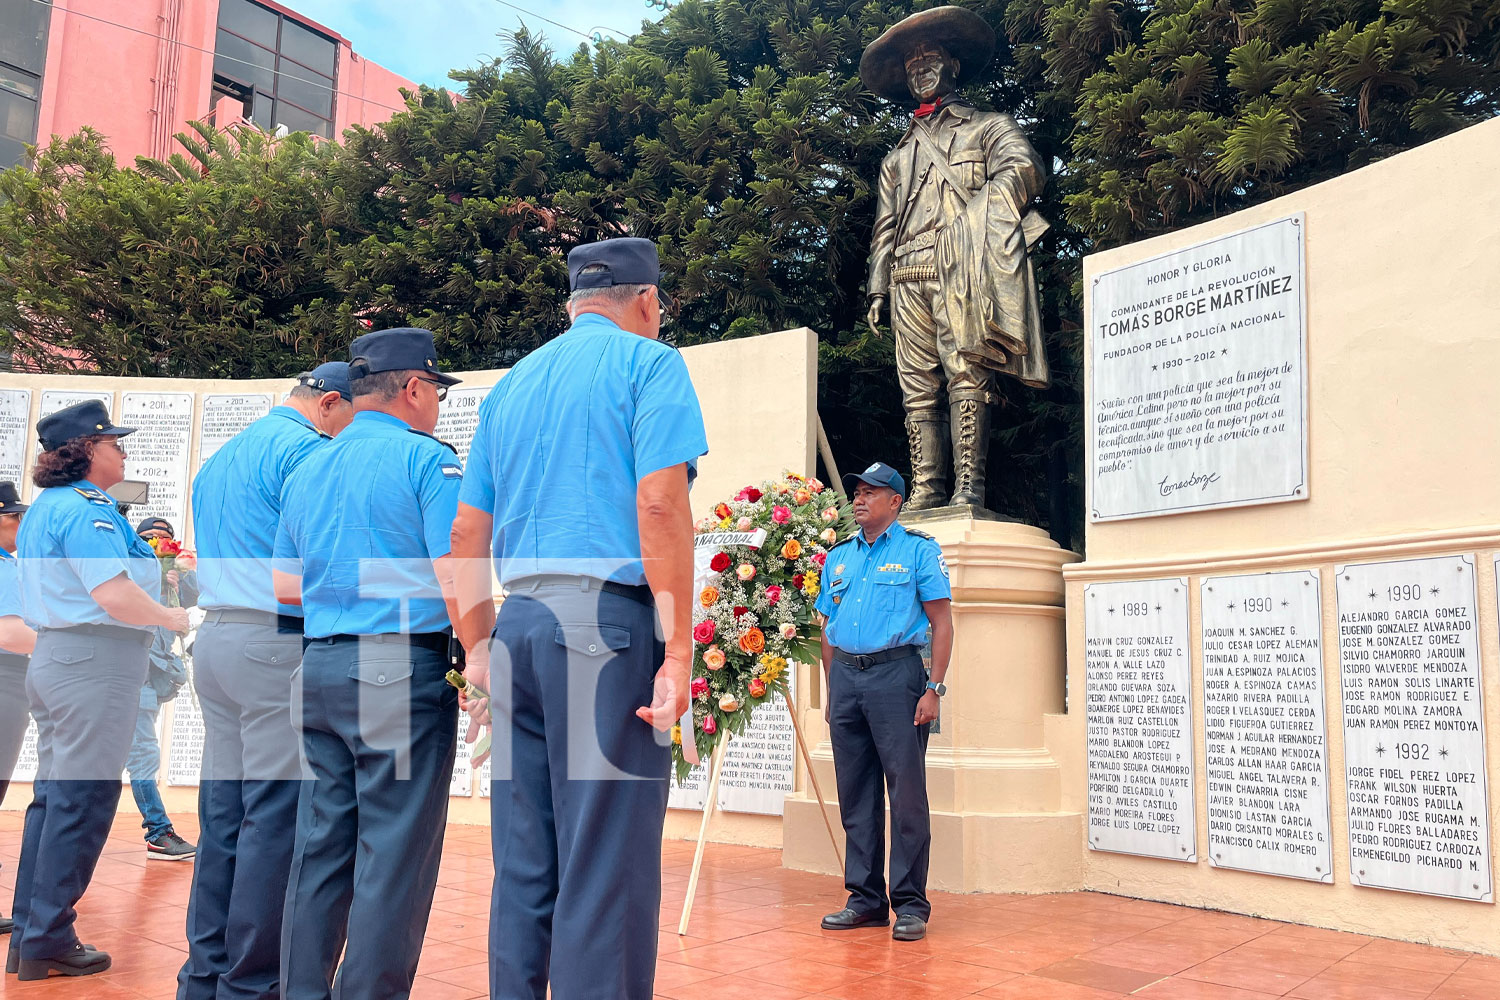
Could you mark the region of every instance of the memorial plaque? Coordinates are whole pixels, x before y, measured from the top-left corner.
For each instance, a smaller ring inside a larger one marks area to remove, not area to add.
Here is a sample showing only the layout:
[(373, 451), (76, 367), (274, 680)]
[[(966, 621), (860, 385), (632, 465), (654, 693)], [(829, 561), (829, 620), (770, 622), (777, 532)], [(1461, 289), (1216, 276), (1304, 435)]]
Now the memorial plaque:
[(172, 701), (171, 732), (167, 755), (167, 784), (171, 786), (199, 786), (205, 740), (205, 730), (195, 688), (195, 668), (188, 662), (189, 680)]
[(107, 410), (113, 412), (113, 392), (71, 390), (58, 390), (46, 389), (41, 392), (39, 417), (45, 417), (62, 409), (89, 400), (97, 400), (103, 402)]
[(133, 507), (130, 513), (133, 522), (145, 517), (166, 518), (180, 534), (184, 531), (189, 485), (188, 467), (193, 421), (193, 395), (189, 393), (165, 392), (127, 392), (123, 394), (119, 424), (138, 429), (124, 442), (128, 455), (125, 467), (125, 478), (149, 483), (147, 503)]
[(669, 786), (668, 807), (678, 809), (702, 810), (706, 802), (706, 793), (709, 775), (706, 761), (694, 767), (680, 786), (674, 776), (670, 779)]
[(1091, 518), (1103, 521), (1307, 498), (1306, 335), (1303, 241), (1304, 219), (1300, 214), (1095, 276), (1091, 290), (1088, 428)]
[(269, 411), (273, 404), (273, 395), (268, 394), (204, 394), (202, 402), (198, 462), (200, 468), (225, 443)]
[(0, 481), (10, 481), (16, 484), (21, 491), (25, 494), (24, 475), (27, 444), (31, 437), (29, 430), (31, 391), (27, 389), (2, 389), (0, 393)]
[(1209, 858), (1211, 865), (1331, 883), (1333, 879), (1323, 665), (1321, 650), (1322, 620), (1318, 573), (1310, 571), (1209, 578), (1201, 583), (1202, 652)]
[(469, 714), (461, 711), (458, 716), (457, 739), (455, 760), (450, 783), (450, 797), (471, 797), (473, 793), (473, 771), (471, 765), (471, 744), (465, 742), (470, 723)]
[(479, 406), (493, 386), (457, 386), (449, 390), (447, 398), (439, 410), (439, 418), (434, 434), (441, 440), (454, 446), (461, 461), (466, 461), (474, 433), (477, 427)]
[[(721, 810), (779, 816), (784, 814), (784, 797), (794, 791), (796, 748), (795, 734), (785, 698), (779, 692), (753, 711), (750, 725), (728, 743), (721, 771), (717, 805)], [(787, 685), (796, 685), (797, 665), (789, 663), (785, 675)]]
[(1196, 826), (1190, 681), (1188, 587), (1185, 578), (1088, 584), (1084, 596), (1089, 848), (1189, 862), (1196, 861)]
[(21, 750), (12, 773), (11, 782), (31, 782), (35, 780), (39, 764), (38, 751), (38, 731), (34, 720), (27, 714), (27, 727)]
[(1493, 900), (1481, 672), (1476, 610), (1475, 563), (1468, 555), (1348, 565), (1338, 570), (1337, 585), (1351, 881), (1359, 885), (1486, 902)]
[(493, 757), (486, 759), (480, 767), (478, 773), (478, 782), (480, 796), (484, 798), (491, 798), (491, 768)]

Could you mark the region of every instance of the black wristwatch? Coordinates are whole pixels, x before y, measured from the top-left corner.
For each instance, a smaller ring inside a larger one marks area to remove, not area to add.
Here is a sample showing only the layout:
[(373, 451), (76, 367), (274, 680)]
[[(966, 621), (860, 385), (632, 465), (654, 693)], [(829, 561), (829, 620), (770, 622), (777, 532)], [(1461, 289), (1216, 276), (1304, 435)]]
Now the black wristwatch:
[(934, 682), (929, 680), (926, 685), (926, 689), (933, 691), (938, 694), (940, 698), (946, 695), (947, 691), (947, 686), (940, 682)]

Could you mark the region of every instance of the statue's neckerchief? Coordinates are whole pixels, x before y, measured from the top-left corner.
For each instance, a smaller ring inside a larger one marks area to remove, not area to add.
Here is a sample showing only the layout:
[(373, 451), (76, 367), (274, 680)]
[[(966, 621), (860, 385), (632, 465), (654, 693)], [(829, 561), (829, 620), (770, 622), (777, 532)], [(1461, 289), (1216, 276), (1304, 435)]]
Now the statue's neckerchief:
[(943, 98), (939, 97), (929, 103), (920, 103), (914, 113), (916, 118), (924, 118), (936, 112), (943, 105)]

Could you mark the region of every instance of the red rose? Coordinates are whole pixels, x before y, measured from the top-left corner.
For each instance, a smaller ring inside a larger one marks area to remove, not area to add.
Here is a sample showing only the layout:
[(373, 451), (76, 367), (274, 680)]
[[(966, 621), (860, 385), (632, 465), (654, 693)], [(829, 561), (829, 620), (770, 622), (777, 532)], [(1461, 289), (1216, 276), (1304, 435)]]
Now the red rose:
[(707, 693), (709, 689), (709, 684), (706, 679), (701, 677), (692, 679), (690, 687), (690, 693), (692, 697), (698, 697)]
[(759, 678), (752, 678), (748, 685), (748, 693), (755, 698), (760, 698), (765, 696), (767, 689), (765, 682)]
[(693, 637), (696, 642), (701, 643), (708, 643), (713, 640), (715, 633), (715, 626), (712, 620), (706, 619), (694, 626), (693, 633)]
[(826, 561), (826, 553), (820, 552), (811, 557), (813, 562), (820, 567), (824, 566)]
[(799, 573), (794, 575), (792, 578), (792, 583), (795, 588), (800, 590), (802, 587), (805, 579), (804, 575)]
[(731, 563), (731, 559), (727, 554), (720, 552), (713, 556), (710, 563), (710, 569), (715, 572), (721, 572), (727, 569)]
[(761, 491), (753, 487), (748, 487), (745, 491), (745, 499), (751, 502), (755, 502), (762, 498), (763, 495)]
[(749, 609), (744, 606), (735, 606), (733, 609), (733, 616), (737, 618), (745, 614)]
[(765, 595), (768, 602), (773, 605), (780, 601), (782, 594), (782, 588), (778, 585), (771, 585), (766, 588)]
[(701, 724), (702, 731), (706, 734), (713, 735), (717, 730), (717, 723), (713, 716), (709, 715), (704, 718)]

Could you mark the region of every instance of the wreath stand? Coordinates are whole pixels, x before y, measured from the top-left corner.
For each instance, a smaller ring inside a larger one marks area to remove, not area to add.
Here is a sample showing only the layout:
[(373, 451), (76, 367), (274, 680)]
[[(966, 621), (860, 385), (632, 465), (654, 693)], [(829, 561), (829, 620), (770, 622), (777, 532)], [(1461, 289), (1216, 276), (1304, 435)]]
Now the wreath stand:
[[(718, 784), (724, 756), (730, 737), (727, 729), (716, 744), (712, 754), (709, 780), (701, 823), (678, 931), (679, 936), (686, 935), (701, 870), (710, 819), (716, 808)], [(777, 687), (785, 701), (802, 758), (807, 768), (809, 778), (841, 869), (844, 865), (843, 852), (829, 818), (826, 803), (813, 767), (789, 686), (783, 683)]]

